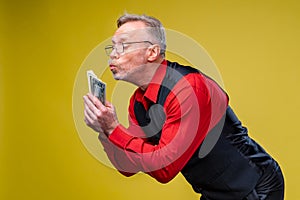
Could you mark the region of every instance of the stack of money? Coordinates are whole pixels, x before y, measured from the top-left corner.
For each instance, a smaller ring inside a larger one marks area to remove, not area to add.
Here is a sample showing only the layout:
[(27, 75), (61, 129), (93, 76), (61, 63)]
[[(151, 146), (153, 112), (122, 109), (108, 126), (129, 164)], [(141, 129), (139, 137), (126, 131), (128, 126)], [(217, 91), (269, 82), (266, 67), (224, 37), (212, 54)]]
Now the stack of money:
[(106, 84), (98, 78), (92, 70), (88, 70), (87, 73), (88, 82), (89, 86), (89, 92), (98, 98), (103, 105), (105, 105), (106, 89)]

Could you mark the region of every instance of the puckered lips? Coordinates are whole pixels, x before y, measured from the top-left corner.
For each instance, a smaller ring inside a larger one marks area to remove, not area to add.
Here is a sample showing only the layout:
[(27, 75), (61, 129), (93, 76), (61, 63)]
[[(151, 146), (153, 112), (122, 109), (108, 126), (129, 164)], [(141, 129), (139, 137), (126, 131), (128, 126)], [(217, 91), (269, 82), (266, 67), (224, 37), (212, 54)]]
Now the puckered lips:
[(110, 69), (114, 74), (115, 70), (116, 72), (117, 66), (113, 64), (109, 64)]

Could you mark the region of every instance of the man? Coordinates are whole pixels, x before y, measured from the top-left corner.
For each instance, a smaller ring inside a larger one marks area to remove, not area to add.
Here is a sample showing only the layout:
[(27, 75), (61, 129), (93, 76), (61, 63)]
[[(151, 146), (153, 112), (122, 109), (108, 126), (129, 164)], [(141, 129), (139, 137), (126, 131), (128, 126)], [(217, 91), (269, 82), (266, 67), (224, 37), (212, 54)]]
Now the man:
[(249, 199), (254, 200), (263, 199), (282, 200), (284, 195), (284, 182), (280, 168), (275, 160), (259, 145), (248, 136), (247, 129), (243, 127), (228, 104), (228, 96), (214, 81), (194, 68), (165, 60), (166, 43), (164, 30), (159, 20), (145, 15), (137, 15), (125, 14), (118, 19), (118, 28), (112, 39), (112, 45), (107, 46), (106, 50), (110, 58), (110, 69), (115, 79), (130, 82), (138, 87), (130, 99), (129, 112), (129, 127), (125, 128), (119, 123), (113, 105), (107, 101), (104, 105), (91, 94), (84, 95), (85, 115), (85, 121), (87, 125), (99, 133), (99, 138), (109, 158), (115, 167), (124, 175), (130, 176), (140, 171), (145, 172), (160, 182), (164, 183), (168, 182), (181, 172), (196, 192), (201, 193), (201, 200), (238, 200)]

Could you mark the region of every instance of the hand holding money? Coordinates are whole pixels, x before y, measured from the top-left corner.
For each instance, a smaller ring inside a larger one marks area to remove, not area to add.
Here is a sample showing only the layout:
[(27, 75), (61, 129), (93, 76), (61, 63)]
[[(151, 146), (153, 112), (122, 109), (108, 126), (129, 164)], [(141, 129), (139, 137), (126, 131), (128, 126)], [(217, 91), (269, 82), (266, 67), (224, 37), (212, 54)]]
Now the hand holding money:
[(85, 118), (85, 123), (91, 128), (97, 132), (104, 133), (108, 135), (117, 127), (119, 123), (117, 117), (114, 106), (110, 102), (106, 102), (106, 84), (97, 77), (91, 69), (87, 73), (89, 88), (89, 94), (83, 97), (84, 99), (84, 104), (85, 108), (84, 112)]
[(109, 102), (106, 102), (106, 105), (104, 105), (94, 96), (89, 93), (85, 96), (83, 97), (85, 110), (84, 111), (85, 119), (84, 119), (86, 124), (91, 128), (97, 132), (106, 134), (107, 136), (111, 134), (112, 132), (119, 124), (114, 106)]

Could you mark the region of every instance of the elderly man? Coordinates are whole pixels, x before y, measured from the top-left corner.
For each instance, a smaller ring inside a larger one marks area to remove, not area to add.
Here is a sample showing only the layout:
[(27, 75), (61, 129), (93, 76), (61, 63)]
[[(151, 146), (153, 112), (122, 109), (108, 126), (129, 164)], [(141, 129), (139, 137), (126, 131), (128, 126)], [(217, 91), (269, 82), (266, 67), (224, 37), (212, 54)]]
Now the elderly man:
[(284, 195), (284, 181), (279, 165), (262, 147), (249, 137), (247, 130), (241, 123), (228, 104), (228, 96), (214, 81), (197, 70), (189, 66), (183, 66), (175, 62), (171, 62), (165, 59), (166, 42), (164, 28), (158, 19), (145, 15), (139, 15), (125, 14), (118, 19), (117, 24), (118, 28), (112, 39), (112, 44), (104, 48), (110, 57), (109, 63), (110, 69), (115, 79), (130, 82), (138, 87), (130, 99), (129, 112), (129, 127), (125, 128), (118, 121), (114, 107), (108, 100), (104, 105), (95, 97), (91, 94), (84, 95), (85, 115), (85, 121), (87, 125), (99, 133), (99, 138), (109, 158), (113, 164), (123, 175), (130, 176), (140, 171), (150, 175), (160, 182), (167, 183), (180, 172), (192, 186), (195, 192), (201, 193), (201, 200), (241, 200), (245, 199), (258, 200), (282, 200)]

